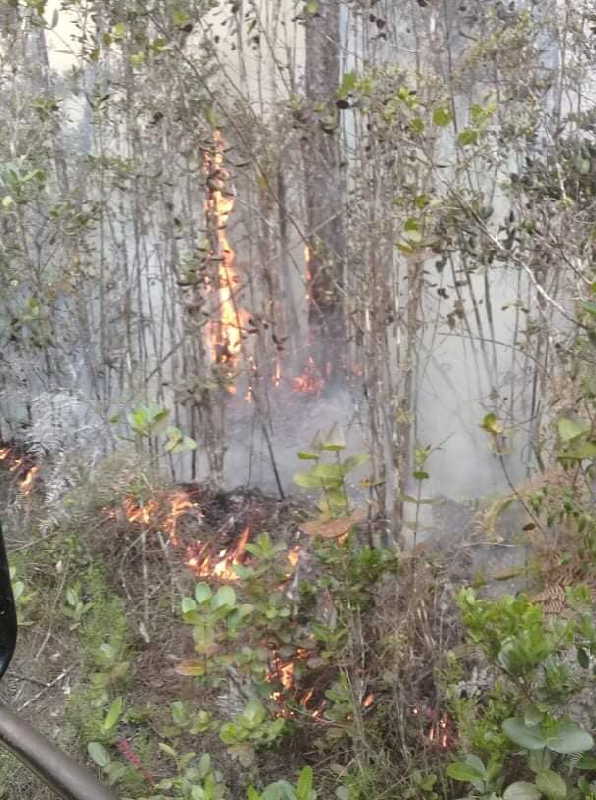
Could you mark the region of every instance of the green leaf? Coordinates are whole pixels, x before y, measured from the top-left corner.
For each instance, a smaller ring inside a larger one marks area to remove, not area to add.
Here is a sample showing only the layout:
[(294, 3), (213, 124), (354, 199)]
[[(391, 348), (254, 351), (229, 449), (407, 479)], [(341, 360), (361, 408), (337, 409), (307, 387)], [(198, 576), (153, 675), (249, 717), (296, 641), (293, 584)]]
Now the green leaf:
[(541, 723), (545, 716), (544, 712), (540, 710), (537, 706), (533, 705), (529, 705), (524, 708), (524, 722), (527, 726), (532, 727), (537, 725)]
[(555, 733), (547, 737), (546, 744), (549, 749), (560, 754), (570, 754), (583, 752), (591, 749), (594, 745), (593, 736), (573, 722), (558, 723)]
[(563, 461), (568, 460), (577, 460), (592, 459), (596, 458), (596, 442), (585, 442), (581, 440), (575, 440), (565, 451), (558, 453), (558, 459)]
[(300, 451), (297, 453), (297, 457), (302, 460), (319, 460), (320, 454), (307, 451)]
[(316, 15), (319, 11), (319, 4), (318, 0), (308, 0), (305, 4), (304, 10), (306, 14), (311, 15)]
[(359, 466), (365, 463), (369, 460), (369, 456), (363, 453), (350, 456), (342, 462), (342, 467), (345, 475), (346, 474)]
[(235, 590), (230, 586), (221, 586), (216, 593), (212, 601), (213, 608), (218, 608), (225, 607), (234, 608), (237, 602)]
[(196, 602), (200, 604), (204, 603), (211, 598), (212, 592), (211, 588), (207, 583), (202, 582), (196, 584), (194, 594)]
[(293, 480), (299, 487), (307, 489), (318, 489), (322, 488), (322, 483), (320, 478), (312, 474), (312, 470), (308, 472), (299, 472), (294, 475)]
[(100, 742), (90, 742), (88, 745), (88, 753), (91, 759), (101, 768), (106, 768), (109, 764), (111, 759), (105, 747)]
[(165, 743), (162, 742), (158, 745), (160, 750), (168, 755), (173, 759), (177, 759), (179, 757), (175, 749)]
[(197, 609), (197, 605), (196, 601), (192, 598), (187, 597), (182, 599), (181, 605), (182, 613), (187, 614), (196, 610)]
[(447, 768), (447, 773), (449, 777), (462, 782), (469, 782), (473, 783), (479, 781), (484, 781), (486, 777), (486, 769), (482, 761), (477, 757), (470, 754), (465, 757), (465, 761), (453, 762)]
[(551, 764), (551, 752), (545, 748), (541, 750), (533, 750), (528, 753), (528, 766), (533, 772), (537, 773), (549, 768)]
[(119, 695), (111, 704), (102, 725), (102, 730), (105, 732), (110, 731), (118, 722), (122, 712), (124, 704), (123, 698)]
[(584, 754), (577, 763), (576, 768), (596, 771), (596, 756), (589, 754)]
[(248, 723), (250, 727), (256, 727), (264, 721), (266, 716), (266, 709), (259, 700), (253, 698), (248, 702), (243, 711), (241, 716)]
[(331, 464), (321, 463), (313, 467), (310, 472), (312, 476), (317, 478), (323, 486), (341, 484), (344, 474), (341, 464)]
[(181, 701), (176, 701), (170, 704), (170, 713), (175, 724), (180, 727), (184, 727), (189, 721), (189, 716), (185, 704)]
[(204, 753), (201, 757), (198, 764), (199, 777), (203, 780), (211, 770), (211, 758), (209, 753)]
[(489, 413), (484, 416), (481, 426), (482, 428), (493, 435), (497, 435), (502, 433), (504, 429), (502, 423), (494, 413)]
[(302, 769), (297, 782), (296, 795), (297, 800), (311, 800), (313, 788), (313, 772), (312, 768), (307, 766)]
[(503, 731), (510, 740), (524, 748), (530, 750), (536, 750), (546, 748), (546, 741), (539, 729), (535, 726), (528, 726), (521, 719), (515, 718), (509, 718), (503, 722), (502, 727)]
[(451, 122), (453, 118), (452, 114), (448, 108), (444, 107), (438, 107), (433, 113), (433, 123), (438, 126), (443, 127), (447, 126)]
[(172, 22), (176, 25), (181, 28), (183, 25), (187, 25), (190, 21), (190, 17), (188, 15), (185, 11), (174, 11), (172, 14)]
[(465, 147), (465, 146), (477, 144), (479, 132), (475, 129), (470, 128), (466, 128), (459, 133), (457, 138), (457, 142), (460, 146)]
[(321, 450), (335, 452), (343, 451), (346, 447), (345, 437), (340, 427), (336, 424), (334, 424), (328, 434), (324, 438), (320, 445)]
[(558, 422), (558, 430), (561, 440), (565, 443), (570, 442), (579, 437), (590, 430), (591, 426), (588, 421), (582, 420), (578, 422), (568, 418), (561, 418)]
[(551, 769), (544, 769), (537, 774), (535, 780), (536, 787), (551, 800), (564, 800), (567, 796), (567, 788), (563, 778)]
[(582, 308), (596, 318), (596, 302), (590, 301), (583, 301), (581, 304)]
[(429, 479), (430, 477), (429, 473), (425, 471), (421, 470), (418, 470), (413, 472), (413, 477), (417, 480), (422, 480)]
[(512, 784), (506, 789), (503, 795), (503, 800), (540, 800), (541, 796), (541, 792), (537, 789), (535, 785), (524, 781), (520, 781)]
[(243, 736), (242, 732), (237, 724), (232, 722), (229, 722), (222, 725), (219, 731), (219, 736), (222, 742), (227, 745), (232, 745), (238, 742)]
[(124, 23), (120, 22), (113, 26), (112, 30), (112, 34), (114, 38), (121, 38), (126, 34), (126, 29)]
[(344, 98), (357, 87), (357, 74), (353, 71), (349, 71), (351, 72), (344, 73), (341, 84), (338, 91), (338, 98)]

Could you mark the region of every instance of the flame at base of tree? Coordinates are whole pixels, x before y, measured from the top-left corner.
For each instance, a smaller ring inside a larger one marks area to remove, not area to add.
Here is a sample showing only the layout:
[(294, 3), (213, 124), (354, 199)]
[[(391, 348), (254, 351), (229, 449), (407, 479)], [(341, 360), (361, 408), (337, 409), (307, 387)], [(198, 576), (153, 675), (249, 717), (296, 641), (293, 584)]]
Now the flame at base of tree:
[(215, 274), (208, 279), (215, 283), (210, 287), (213, 295), (214, 317), (207, 325), (207, 341), (213, 363), (234, 367), (239, 359), (250, 314), (239, 306), (238, 299), (241, 283), (235, 264), (235, 254), (227, 237), (227, 226), (236, 201), (231, 185), (231, 176), (225, 165), (225, 144), (221, 131), (215, 130), (213, 134), (213, 146), (205, 151), (203, 157), (203, 170), (206, 182), (205, 214), (209, 239), (209, 260), (215, 268)]

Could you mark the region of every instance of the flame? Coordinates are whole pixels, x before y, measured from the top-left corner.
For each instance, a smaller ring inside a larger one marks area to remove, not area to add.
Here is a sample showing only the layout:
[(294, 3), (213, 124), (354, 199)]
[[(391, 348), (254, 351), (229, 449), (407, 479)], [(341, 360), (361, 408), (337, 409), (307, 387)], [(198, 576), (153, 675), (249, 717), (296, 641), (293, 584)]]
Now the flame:
[(20, 489), (23, 494), (27, 495), (31, 492), (37, 475), (40, 469), (40, 467), (36, 465), (29, 469), (26, 474), (24, 478), (20, 483)]
[(241, 563), (245, 554), (251, 531), (248, 525), (242, 532), (235, 544), (230, 548), (220, 550), (214, 557), (207, 552), (208, 546), (198, 540), (189, 550), (189, 556), (186, 562), (198, 577), (212, 577), (229, 582), (238, 580), (238, 576), (235, 571), (235, 566)]
[(242, 332), (248, 321), (248, 313), (237, 306), (235, 298), (240, 282), (235, 267), (235, 254), (228, 240), (226, 228), (235, 203), (234, 196), (229, 188), (230, 174), (225, 165), (225, 143), (220, 130), (215, 130), (213, 136), (213, 148), (205, 152), (203, 162), (203, 170), (207, 180), (207, 196), (205, 202), (205, 209), (208, 225), (213, 232), (214, 239), (212, 246), (211, 258), (218, 261), (217, 287), (216, 285), (218, 319), (211, 321), (207, 328), (207, 337), (213, 363), (235, 366), (242, 347)]
[(153, 522), (153, 518), (159, 509), (159, 504), (155, 498), (143, 504), (137, 503), (133, 498), (127, 497), (122, 504), (124, 513), (128, 521), (132, 523), (142, 523), (148, 526)]
[(279, 358), (277, 358), (276, 363), (275, 371), (272, 380), (273, 386), (277, 388), (281, 385), (281, 363)]
[(177, 535), (177, 529), (178, 519), (190, 510), (198, 510), (198, 504), (192, 502), (185, 491), (175, 491), (169, 496), (170, 507), (170, 511), (164, 525), (164, 529), (168, 535), (170, 542), (174, 545), (178, 545), (179, 541)]
[(0, 461), (5, 462), (4, 466), (12, 473), (16, 473), (19, 478), (19, 488), (23, 494), (27, 495), (31, 493), (37, 476), (40, 470), (38, 465), (29, 466), (31, 459), (26, 459), (22, 457), (17, 457), (13, 450), (9, 447), (4, 447), (0, 449)]
[(423, 708), (416, 706), (410, 710), (412, 715), (418, 717), (423, 716), (430, 720), (430, 724), (423, 735), (431, 745), (442, 750), (447, 750), (452, 749), (456, 741), (456, 737), (452, 720), (447, 713), (442, 713), (439, 717), (439, 712), (435, 709), (427, 707)]
[(302, 374), (294, 378), (292, 382), (294, 391), (304, 393), (319, 393), (322, 389), (324, 385), (324, 380), (319, 371), (315, 363), (313, 358), (309, 356)]

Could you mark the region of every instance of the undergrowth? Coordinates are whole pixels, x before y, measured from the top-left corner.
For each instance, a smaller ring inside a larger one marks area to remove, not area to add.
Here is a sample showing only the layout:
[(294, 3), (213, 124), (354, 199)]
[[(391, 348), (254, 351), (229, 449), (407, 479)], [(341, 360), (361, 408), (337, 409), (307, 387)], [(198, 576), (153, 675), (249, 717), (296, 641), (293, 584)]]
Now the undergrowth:
[[(563, 472), (556, 486), (530, 487), (521, 499), (532, 511), (524, 532), (532, 549), (525, 593), (493, 598), (455, 582), (447, 566), (433, 550), (408, 552), (371, 547), (347, 495), (346, 475), (363, 460), (342, 458), (343, 444), (336, 438), (300, 455), (315, 465), (298, 480), (321, 493), (317, 517), (298, 507), (273, 526), (262, 517), (241, 555), (225, 572), (192, 577), (179, 550), (166, 541), (163, 517), (140, 513), (167, 490), (156, 479), (126, 462), (109, 492), (114, 459), (99, 476), (97, 492), (78, 488), (63, 500), (68, 513), (48, 523), (41, 493), (27, 501), (27, 536), (36, 546), (13, 551), (13, 578), (25, 648), (19, 670), (29, 669), (26, 655), (39, 657), (40, 669), (67, 670), (69, 684), (62, 694), (44, 693), (27, 706), (34, 712), (48, 702), (56, 719), (62, 721), (58, 744), (96, 766), (100, 779), (114, 786), (122, 800), (227, 800), (400, 799), (454, 800), (461, 797), (491, 800), (595, 800), (596, 759), (593, 740), (596, 655), (593, 584), (589, 558), (594, 551), (594, 519), (584, 493), (573, 490), (573, 476)], [(0, 763), (8, 797), (47, 797), (5, 756)], [(204, 491), (204, 518), (209, 502), (227, 507), (227, 498)], [(204, 524), (191, 503), (186, 525)], [(132, 519), (123, 518), (121, 508), (135, 511)]]

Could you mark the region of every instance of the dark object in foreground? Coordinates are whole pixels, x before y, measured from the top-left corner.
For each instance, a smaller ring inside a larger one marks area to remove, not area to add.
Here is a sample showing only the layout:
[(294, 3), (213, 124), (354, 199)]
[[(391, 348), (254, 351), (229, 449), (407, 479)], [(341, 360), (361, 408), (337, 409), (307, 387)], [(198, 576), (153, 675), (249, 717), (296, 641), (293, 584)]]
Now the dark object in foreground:
[[(12, 753), (64, 800), (117, 800), (113, 793), (99, 784), (94, 774), (63, 753), (27, 723), (19, 718), (5, 706), (0, 703), (0, 744)], [(10, 579), (9, 568), (2, 532), (0, 527), (0, 678), (6, 672), (15, 650), (17, 634), (16, 612)]]

